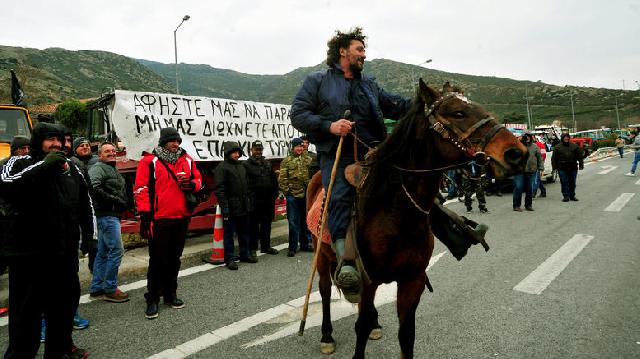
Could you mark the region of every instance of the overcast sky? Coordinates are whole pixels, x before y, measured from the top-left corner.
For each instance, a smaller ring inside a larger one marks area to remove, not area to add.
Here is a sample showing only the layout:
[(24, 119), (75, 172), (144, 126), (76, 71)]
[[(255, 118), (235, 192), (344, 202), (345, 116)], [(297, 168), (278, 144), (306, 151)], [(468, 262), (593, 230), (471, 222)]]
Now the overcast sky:
[(22, 0), (3, 3), (0, 15), (0, 45), (38, 48), (59, 47), (72, 50), (88, 49), (108, 51), (132, 57), (167, 63), (174, 63), (173, 32), (185, 14), (192, 16), (177, 30), (178, 62), (199, 63), (254, 74), (282, 74), (303, 66), (311, 66), (324, 61), (327, 41), (336, 29), (346, 29), (361, 25), (368, 36), (367, 59), (384, 58), (416, 65), (431, 58), (428, 67), (449, 72), (537, 81), (554, 84), (616, 88), (639, 89), (640, 75), (640, 0), (459, 0), (455, 1), (411, 0), (384, 1), (380, 0), (271, 0), (267, 1), (249, 0), (119, 0), (99, 1), (77, 0)]

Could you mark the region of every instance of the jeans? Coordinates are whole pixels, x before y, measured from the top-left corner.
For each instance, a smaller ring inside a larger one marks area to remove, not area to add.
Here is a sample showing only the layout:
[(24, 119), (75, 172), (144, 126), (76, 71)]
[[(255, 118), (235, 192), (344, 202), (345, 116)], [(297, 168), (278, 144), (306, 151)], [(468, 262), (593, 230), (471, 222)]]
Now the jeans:
[(297, 198), (291, 195), (286, 195), (287, 203), (287, 215), (289, 227), (289, 244), (288, 251), (295, 251), (298, 247), (298, 240), (299, 242), (299, 248), (306, 249), (311, 247), (311, 234), (307, 226), (306, 219), (306, 198)]
[(561, 184), (561, 188), (562, 194), (564, 198), (571, 198), (575, 197), (575, 192), (577, 173), (577, 169), (572, 170), (558, 170), (558, 174), (560, 178)]
[(635, 174), (638, 164), (640, 161), (640, 151), (635, 151), (634, 160), (633, 158), (632, 166), (630, 172)]
[(249, 218), (246, 214), (245, 216), (231, 216), (226, 220), (224, 220), (224, 235), (223, 239), (224, 247), (224, 259), (227, 264), (233, 262), (234, 252), (234, 234), (237, 233), (239, 248), (239, 256), (241, 260), (247, 260), (250, 256), (250, 245), (249, 222)]
[(102, 290), (106, 293), (114, 293), (118, 286), (118, 272), (123, 254), (123, 246), (121, 238), (120, 225), (120, 219), (112, 216), (102, 216), (96, 218), (98, 230), (98, 241), (97, 252), (93, 270), (93, 277), (90, 288), (90, 292), (97, 292)]
[(618, 147), (617, 149), (619, 153), (620, 158), (621, 158), (625, 157), (623, 155), (624, 151), (624, 147)]
[(539, 188), (541, 192), (541, 194), (546, 194), (546, 189), (544, 185), (539, 171), (537, 172), (536, 173), (536, 177), (532, 193), (535, 194)]
[[(346, 238), (347, 229), (351, 218), (351, 212), (355, 197), (355, 188), (348, 183), (344, 174), (345, 167), (355, 162), (353, 152), (343, 152), (339, 162), (337, 168), (328, 210), (328, 227), (333, 241)], [(332, 168), (335, 158), (335, 154), (331, 153), (320, 152), (318, 155), (323, 184), (325, 191), (327, 190), (330, 181)]]
[(448, 170), (447, 173), (448, 178), (449, 177), (450, 181), (448, 189), (448, 197), (452, 198), (456, 196), (457, 190), (457, 186), (459, 174), (459, 172), (455, 170)]
[(535, 172), (531, 172), (515, 175), (513, 177), (513, 208), (517, 208), (521, 207), (522, 196), (523, 190), (525, 194), (525, 207), (529, 208), (532, 207), (532, 192), (536, 176)]

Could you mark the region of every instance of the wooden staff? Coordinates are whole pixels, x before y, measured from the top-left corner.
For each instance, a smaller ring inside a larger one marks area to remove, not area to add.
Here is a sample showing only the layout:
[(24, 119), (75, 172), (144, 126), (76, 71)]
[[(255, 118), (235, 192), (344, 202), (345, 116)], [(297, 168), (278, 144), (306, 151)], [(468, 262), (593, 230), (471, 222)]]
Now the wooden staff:
[[(303, 335), (306, 322), (311, 291), (313, 282), (317, 267), (317, 262), (322, 241), (323, 233), (328, 217), (328, 204), (329, 204), (337, 170), (338, 163), (341, 155), (341, 151), (344, 139), (344, 136), (341, 136), (339, 142), (336, 153), (336, 157), (332, 168), (330, 180), (327, 191), (325, 200), (322, 211), (322, 216), (318, 240), (314, 249), (314, 256), (312, 261), (311, 272), (308, 279), (304, 304), (303, 309), (303, 314), (298, 334), (299, 336)], [(344, 114), (345, 120), (351, 116), (351, 113), (348, 109)]]

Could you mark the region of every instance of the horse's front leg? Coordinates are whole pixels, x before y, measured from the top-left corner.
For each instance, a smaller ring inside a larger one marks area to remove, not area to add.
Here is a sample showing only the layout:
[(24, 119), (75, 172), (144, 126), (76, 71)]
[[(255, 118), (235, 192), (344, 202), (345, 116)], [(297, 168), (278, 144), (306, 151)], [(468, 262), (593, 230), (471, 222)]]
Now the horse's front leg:
[(413, 350), (415, 339), (415, 313), (425, 287), (426, 275), (423, 271), (419, 276), (408, 281), (403, 281), (398, 283), (397, 298), (397, 311), (399, 319), (399, 330), (398, 337), (402, 354), (401, 358), (406, 359), (413, 358)]
[[(332, 336), (333, 327), (332, 329), (330, 308), (331, 300), (331, 289), (332, 285), (331, 278), (331, 261), (321, 252), (319, 254), (317, 267), (319, 276), (319, 290), (322, 300), (322, 308), (323, 316), (321, 329), (322, 335), (320, 349), (323, 354), (332, 354), (335, 350), (335, 342)], [(322, 247), (319, 249), (322, 251)]]
[(361, 301), (359, 305), (359, 311), (358, 318), (355, 324), (355, 329), (357, 338), (354, 359), (361, 359), (365, 358), (365, 348), (370, 335), (374, 329), (380, 328), (377, 319), (378, 315), (374, 305), (375, 294), (378, 286), (377, 284), (371, 284), (364, 287), (361, 297)]

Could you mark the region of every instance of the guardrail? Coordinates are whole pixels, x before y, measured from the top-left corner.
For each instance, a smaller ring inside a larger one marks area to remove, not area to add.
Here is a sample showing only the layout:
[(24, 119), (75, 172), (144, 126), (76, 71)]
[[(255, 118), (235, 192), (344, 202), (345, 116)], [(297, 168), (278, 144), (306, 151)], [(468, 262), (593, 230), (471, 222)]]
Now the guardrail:
[[(604, 158), (611, 157), (609, 156), (614, 155), (618, 152), (616, 147), (601, 147), (591, 154), (586, 158), (585, 157), (585, 161), (590, 161), (594, 162)], [(625, 146), (625, 150), (626, 148), (628, 146)]]

